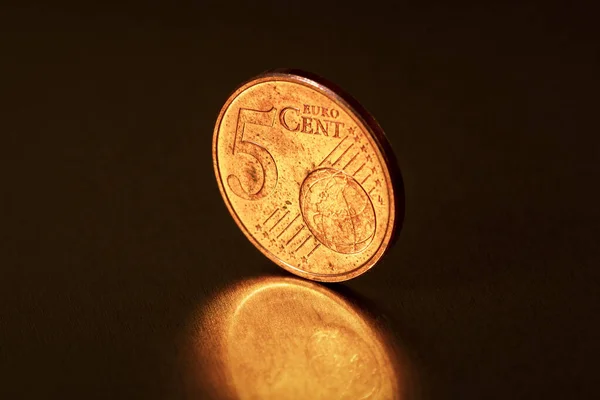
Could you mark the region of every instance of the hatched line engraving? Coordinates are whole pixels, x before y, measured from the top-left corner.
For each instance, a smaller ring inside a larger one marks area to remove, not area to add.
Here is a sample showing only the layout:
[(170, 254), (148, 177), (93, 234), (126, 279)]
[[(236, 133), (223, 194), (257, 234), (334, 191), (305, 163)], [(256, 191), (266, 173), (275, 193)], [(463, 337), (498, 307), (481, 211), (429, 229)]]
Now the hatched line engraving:
[(354, 143), (351, 143), (350, 145), (341, 155), (332, 165), (333, 166), (339, 162), (344, 156), (354, 145)]
[(376, 187), (376, 185), (372, 187), (372, 188), (366, 193), (370, 195)]
[(313, 238), (313, 236), (314, 235), (310, 234), (304, 240), (294, 251), (295, 254), (300, 248), (301, 248), (305, 245), (310, 238)]
[(359, 153), (356, 153), (344, 166), (343, 168), (342, 166), (342, 170), (344, 170), (358, 157)]
[(270, 229), (269, 232), (271, 232), (290, 212), (288, 210)]
[(348, 135), (344, 137), (335, 147), (323, 160), (319, 165), (320, 166), (337, 150), (348, 137)]
[(263, 223), (264, 226), (273, 216), (274, 216), (276, 212), (280, 210), (279, 208), (276, 208), (272, 213)]
[(307, 260), (317, 249), (317, 248), (321, 246), (321, 243), (317, 243), (316, 245), (306, 256)]
[(297, 235), (307, 226), (303, 225), (302, 225), (300, 229), (286, 242), (286, 246), (297, 237)]
[(365, 167), (366, 163), (366, 162), (362, 164), (352, 175), (353, 177), (355, 176)]
[(298, 214), (284, 229), (280, 232), (276, 238), (280, 238), (287, 230), (287, 229), (291, 227), (294, 222), (299, 218), (300, 214)]
[(361, 185), (365, 183), (371, 176), (371, 174), (368, 174), (361, 182), (360, 181)]

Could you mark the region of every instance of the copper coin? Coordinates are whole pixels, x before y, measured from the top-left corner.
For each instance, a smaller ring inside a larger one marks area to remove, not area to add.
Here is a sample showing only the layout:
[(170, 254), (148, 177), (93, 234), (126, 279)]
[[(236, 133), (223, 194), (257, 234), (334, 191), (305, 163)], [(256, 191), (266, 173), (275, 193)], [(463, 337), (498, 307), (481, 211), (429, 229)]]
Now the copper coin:
[(224, 200), (234, 220), (251, 242), (268, 258), (291, 273), (317, 281), (344, 281), (360, 275), (375, 265), (388, 248), (403, 210), (397, 210), (402, 190), (395, 183), (395, 165), (381, 129), (371, 116), (354, 100), (330, 83), (306, 73), (288, 70), (265, 73), (243, 84), (231, 95), (222, 108), (215, 126), (213, 141), (213, 160), (217, 181)]

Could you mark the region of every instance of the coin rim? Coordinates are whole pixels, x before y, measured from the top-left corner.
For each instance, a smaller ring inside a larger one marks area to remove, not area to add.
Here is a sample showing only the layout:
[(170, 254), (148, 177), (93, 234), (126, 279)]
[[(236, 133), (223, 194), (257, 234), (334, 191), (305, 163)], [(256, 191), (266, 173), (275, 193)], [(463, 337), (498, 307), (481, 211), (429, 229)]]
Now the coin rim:
[[(398, 205), (397, 190), (392, 174), (389, 160), (391, 152), (386, 151), (385, 145), (389, 145), (381, 128), (370, 114), (354, 99), (338, 87), (322, 78), (304, 71), (279, 69), (266, 72), (252, 78), (241, 84), (230, 94), (218, 115), (213, 133), (212, 153), (214, 170), (219, 189), (228, 210), (243, 233), (258, 250), (277, 265), (294, 274), (311, 280), (325, 282), (340, 282), (348, 280), (363, 274), (374, 266), (388, 250), (394, 238), (397, 227), (396, 209)], [(384, 175), (387, 182), (389, 199), (388, 210), (389, 216), (386, 226), (386, 232), (377, 250), (365, 261), (359, 266), (349, 271), (335, 274), (322, 274), (309, 272), (299, 268), (279, 258), (264, 246), (251, 234), (233, 208), (224, 187), (220, 172), (217, 148), (219, 133), (223, 117), (231, 104), (238, 96), (251, 87), (260, 83), (282, 81), (300, 84), (323, 94), (343, 107), (350, 117), (361, 124), (369, 132), (368, 139), (377, 148)], [(392, 167), (396, 166), (392, 161)]]

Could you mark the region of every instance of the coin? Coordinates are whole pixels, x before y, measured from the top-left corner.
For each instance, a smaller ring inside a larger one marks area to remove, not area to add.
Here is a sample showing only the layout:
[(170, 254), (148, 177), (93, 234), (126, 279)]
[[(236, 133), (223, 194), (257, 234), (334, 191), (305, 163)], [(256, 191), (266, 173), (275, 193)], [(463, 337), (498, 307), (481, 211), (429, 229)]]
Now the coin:
[(390, 246), (399, 220), (403, 215), (403, 194), (392, 153), (379, 125), (355, 100), (334, 85), (308, 73), (289, 70), (276, 70), (256, 77), (238, 87), (222, 107), (215, 126), (213, 141), (213, 162), (219, 188), (228, 209), (240, 229), (261, 252), (278, 265), (296, 275), (318, 281), (344, 281), (360, 275), (375, 265)]

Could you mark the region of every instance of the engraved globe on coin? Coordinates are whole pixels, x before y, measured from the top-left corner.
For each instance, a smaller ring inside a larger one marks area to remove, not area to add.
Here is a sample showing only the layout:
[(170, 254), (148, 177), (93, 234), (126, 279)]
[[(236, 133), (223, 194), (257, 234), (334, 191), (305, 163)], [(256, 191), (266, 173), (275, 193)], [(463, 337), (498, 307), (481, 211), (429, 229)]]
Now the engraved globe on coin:
[(375, 233), (375, 213), (368, 195), (355, 179), (343, 172), (329, 168), (324, 168), (312, 172), (304, 181), (300, 190), (300, 206), (303, 218), (310, 230), (321, 243), (330, 249), (339, 253), (348, 254), (361, 252), (370, 244)]

